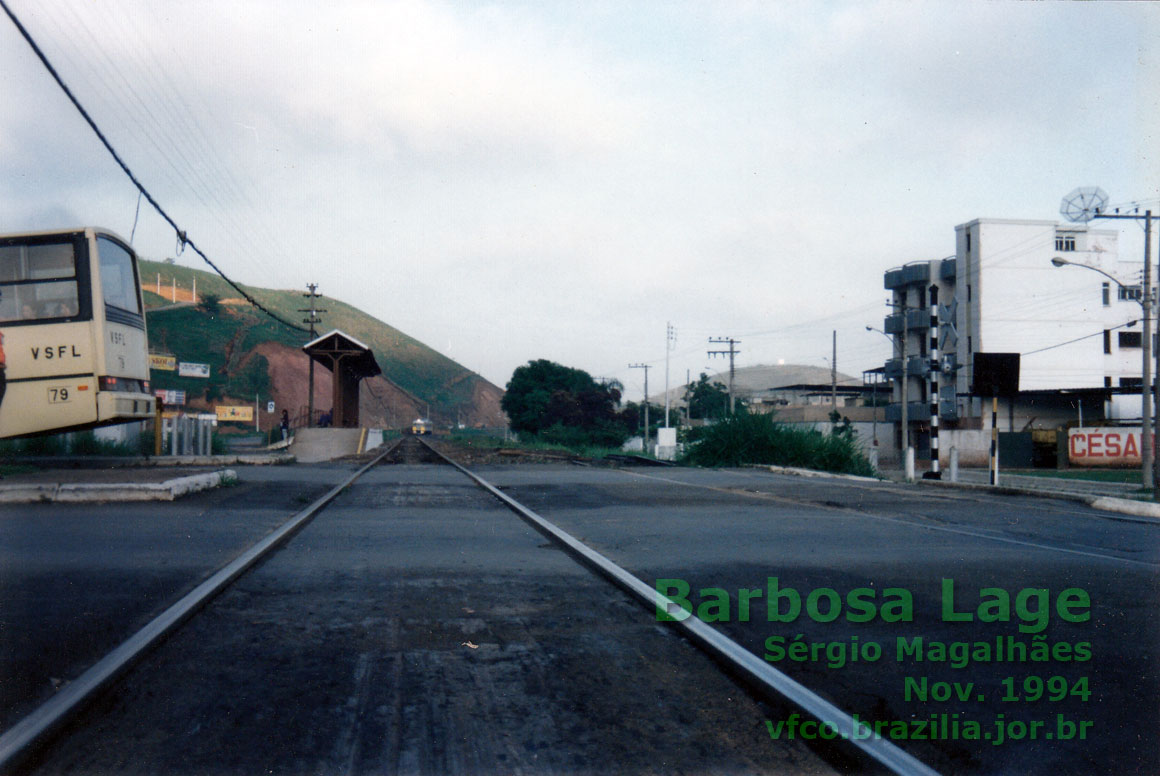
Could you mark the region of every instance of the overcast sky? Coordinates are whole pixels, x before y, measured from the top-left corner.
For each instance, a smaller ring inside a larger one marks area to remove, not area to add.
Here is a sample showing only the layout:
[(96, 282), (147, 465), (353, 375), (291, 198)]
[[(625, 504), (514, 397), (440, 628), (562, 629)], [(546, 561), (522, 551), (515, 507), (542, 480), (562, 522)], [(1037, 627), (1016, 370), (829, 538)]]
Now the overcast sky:
[[(1079, 185), (1101, 185), (1116, 203), (1160, 204), (1160, 3), (970, 2), (365, 2), (122, 2), (6, 0), (145, 186), (198, 245), (236, 281), (266, 287), (303, 289), (310, 282), (434, 347), (501, 386), (528, 359), (545, 358), (625, 381), (630, 397), (640, 396), (643, 374), (628, 363), (651, 363), (650, 390), (663, 387), (666, 322), (677, 328), (670, 380), (726, 363), (706, 356), (709, 336), (740, 339), (738, 366), (781, 362), (828, 366), (832, 330), (838, 330), (838, 368), (854, 376), (888, 358), (889, 342), (864, 328), (883, 325), (885, 269), (954, 253), (954, 226), (977, 217), (1057, 219), (1060, 198)], [(0, 232), (90, 224), (132, 235), (138, 194), (6, 18), (0, 21)], [(173, 231), (143, 202), (133, 244), (148, 259), (176, 256)], [(1127, 224), (1122, 247), (1142, 246), (1139, 226)], [(189, 250), (177, 262), (209, 269)]]

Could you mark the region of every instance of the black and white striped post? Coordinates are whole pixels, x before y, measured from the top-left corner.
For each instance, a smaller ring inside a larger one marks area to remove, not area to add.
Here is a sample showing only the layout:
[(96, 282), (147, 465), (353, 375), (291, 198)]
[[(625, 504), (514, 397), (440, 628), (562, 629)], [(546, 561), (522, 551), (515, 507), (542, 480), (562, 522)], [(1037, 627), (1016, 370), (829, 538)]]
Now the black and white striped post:
[(930, 471), (924, 476), (929, 479), (941, 479), (939, 455), (939, 376), (941, 369), (939, 354), (938, 285), (931, 284), (929, 291), (930, 315), (929, 346), (930, 356), (929, 396), (930, 412)]

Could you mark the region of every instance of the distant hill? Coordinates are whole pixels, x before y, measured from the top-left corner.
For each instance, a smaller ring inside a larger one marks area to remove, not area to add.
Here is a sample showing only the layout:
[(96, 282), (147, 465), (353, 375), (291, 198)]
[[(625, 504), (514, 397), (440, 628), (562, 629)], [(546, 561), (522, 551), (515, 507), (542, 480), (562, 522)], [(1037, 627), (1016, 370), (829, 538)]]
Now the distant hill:
[[(273, 417), (261, 412), (263, 428), (285, 408), (294, 416), (307, 407), (308, 360), (300, 349), (310, 335), (286, 327), (253, 307), (218, 275), (166, 262), (140, 261), (146, 301), (151, 352), (175, 355), (179, 361), (210, 364), (210, 379), (178, 376), (176, 372), (153, 370), (153, 387), (186, 391), (192, 405), (205, 408), (228, 402), (253, 405), (256, 393), (263, 411), (266, 400), (275, 400), (278, 411)], [(428, 412), (439, 426), (459, 422), (469, 426), (497, 427), (505, 424), (499, 405), (502, 390), (479, 375), (402, 332), (345, 303), (329, 297), (320, 300), (319, 306), (326, 309), (317, 334), (339, 329), (371, 347), (384, 375), (364, 381), (360, 411), (364, 425), (398, 427)], [(301, 325), (304, 292), (244, 287), (247, 293), (285, 320)], [(331, 387), (329, 370), (315, 365), (315, 408), (329, 410)], [(194, 281), (200, 305), (191, 303)], [(216, 313), (205, 300), (217, 300)]]
[[(737, 395), (747, 397), (785, 386), (807, 384), (831, 384), (831, 373), (829, 368), (809, 365), (788, 365), (757, 365), (738, 368), (734, 373), (734, 389)], [(837, 376), (838, 386), (861, 385), (861, 380), (839, 372)], [(683, 384), (669, 390), (670, 401), (682, 402), (685, 388)], [(709, 375), (711, 381), (728, 384), (728, 370), (720, 373)], [(650, 398), (654, 403), (664, 403), (664, 391)]]

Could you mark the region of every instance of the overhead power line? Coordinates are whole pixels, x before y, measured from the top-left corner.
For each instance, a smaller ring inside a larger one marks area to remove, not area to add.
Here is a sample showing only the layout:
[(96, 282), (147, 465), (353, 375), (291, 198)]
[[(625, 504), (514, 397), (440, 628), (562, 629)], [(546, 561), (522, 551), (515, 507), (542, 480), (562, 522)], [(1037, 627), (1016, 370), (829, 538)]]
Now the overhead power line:
[(1026, 352), (1021, 355), (1025, 356), (1035, 354), (1064, 346), (1095, 337), (1100, 336), (1106, 332), (1114, 331), (1122, 328), (1134, 326), (1139, 321), (1132, 320), (1111, 328), (1063, 342)]
[(66, 84), (33, 38), (4, 0), (0, 0), (0, 5), (55, 81), (88, 124), (116, 162), (139, 191), (173, 229), (177, 235), (182, 246), (187, 245), (195, 252), (221, 277), (244, 298), (256, 308), (288, 328), (303, 332), (309, 331), (286, 320), (264, 306), (228, 276), (191, 240), (147, 190), (116, 151), (97, 125)]

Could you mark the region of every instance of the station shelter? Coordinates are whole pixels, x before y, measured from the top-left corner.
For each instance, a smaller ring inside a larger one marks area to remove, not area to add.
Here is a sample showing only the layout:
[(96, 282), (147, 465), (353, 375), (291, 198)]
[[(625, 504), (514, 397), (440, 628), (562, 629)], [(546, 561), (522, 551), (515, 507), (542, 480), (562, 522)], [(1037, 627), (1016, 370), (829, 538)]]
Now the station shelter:
[(331, 371), (333, 406), (332, 426), (337, 428), (360, 426), (359, 409), (359, 386), (363, 379), (381, 374), (381, 369), (369, 347), (352, 337), (336, 329), (304, 345), (301, 349), (313, 360)]

